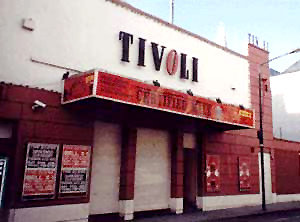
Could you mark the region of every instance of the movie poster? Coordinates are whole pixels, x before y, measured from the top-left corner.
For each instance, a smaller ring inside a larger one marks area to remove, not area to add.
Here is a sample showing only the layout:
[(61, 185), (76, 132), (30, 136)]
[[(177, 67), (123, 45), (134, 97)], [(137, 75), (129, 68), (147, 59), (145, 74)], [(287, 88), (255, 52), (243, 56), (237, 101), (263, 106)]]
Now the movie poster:
[(22, 196), (23, 200), (38, 199), (51, 199), (55, 197), (55, 189), (57, 169), (59, 149), (59, 144), (30, 143), (28, 143), (27, 148), (26, 162), (25, 169), (23, 185), (23, 189)]
[(84, 196), (86, 196), (88, 192), (89, 176), (90, 158), (91, 146), (73, 145), (63, 145), (63, 151), (62, 158), (61, 171), (59, 191), (60, 197)]

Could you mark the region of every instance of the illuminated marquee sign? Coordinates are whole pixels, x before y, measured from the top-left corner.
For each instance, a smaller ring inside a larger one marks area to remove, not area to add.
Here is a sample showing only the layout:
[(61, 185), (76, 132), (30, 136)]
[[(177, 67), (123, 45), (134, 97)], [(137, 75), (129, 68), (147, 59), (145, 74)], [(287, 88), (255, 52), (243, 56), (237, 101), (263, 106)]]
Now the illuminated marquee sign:
[(85, 74), (74, 76), (69, 78), (64, 81), (64, 92), (62, 96), (62, 103), (64, 104), (92, 97), (94, 97), (139, 106), (175, 113), (188, 116), (236, 125), (253, 128), (254, 126), (254, 110), (241, 108), (240, 107), (227, 104), (221, 104), (211, 100), (197, 96), (193, 96), (174, 90), (146, 84), (144, 83), (104, 72), (96, 71), (92, 71)]

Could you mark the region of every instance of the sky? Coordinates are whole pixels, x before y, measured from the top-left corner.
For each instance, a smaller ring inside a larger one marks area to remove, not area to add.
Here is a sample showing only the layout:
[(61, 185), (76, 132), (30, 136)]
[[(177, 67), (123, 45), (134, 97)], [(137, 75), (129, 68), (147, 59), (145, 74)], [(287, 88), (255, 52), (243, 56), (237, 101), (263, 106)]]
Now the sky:
[[(258, 38), (259, 46), (263, 48), (263, 41), (268, 42), (268, 48), (270, 59), (286, 53), (300, 47), (300, 0), (174, 0), (174, 24), (217, 43), (220, 33), (224, 29), (228, 48), (245, 55), (247, 55), (248, 33), (250, 33)], [(160, 18), (169, 22), (170, 6), (170, 0), (126, 0), (126, 2), (144, 11)], [(300, 53), (288, 55), (270, 63), (270, 67), (281, 72), (300, 59)]]

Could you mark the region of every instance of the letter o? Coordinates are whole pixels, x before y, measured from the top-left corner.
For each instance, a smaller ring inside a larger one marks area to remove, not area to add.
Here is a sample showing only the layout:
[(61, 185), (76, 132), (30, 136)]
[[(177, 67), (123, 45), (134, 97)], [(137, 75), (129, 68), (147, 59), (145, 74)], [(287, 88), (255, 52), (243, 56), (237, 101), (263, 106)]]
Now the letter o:
[(174, 75), (176, 73), (178, 66), (178, 55), (176, 51), (177, 50), (172, 50), (168, 53), (166, 65), (167, 65), (167, 71), (169, 74), (170, 75)]

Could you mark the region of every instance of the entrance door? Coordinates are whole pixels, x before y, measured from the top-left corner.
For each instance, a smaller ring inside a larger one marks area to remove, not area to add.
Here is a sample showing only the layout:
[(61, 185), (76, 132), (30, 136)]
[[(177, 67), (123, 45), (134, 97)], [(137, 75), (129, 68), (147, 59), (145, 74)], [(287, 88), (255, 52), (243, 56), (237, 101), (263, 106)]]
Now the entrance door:
[(184, 211), (187, 212), (197, 209), (196, 203), (197, 189), (197, 176), (196, 153), (196, 149), (194, 149), (184, 148), (184, 201), (183, 199), (184, 207)]

